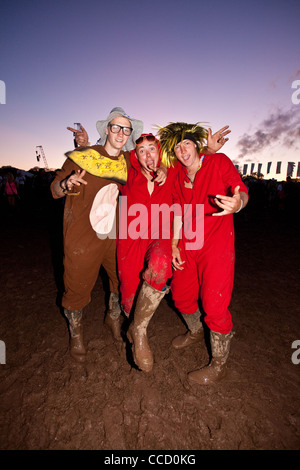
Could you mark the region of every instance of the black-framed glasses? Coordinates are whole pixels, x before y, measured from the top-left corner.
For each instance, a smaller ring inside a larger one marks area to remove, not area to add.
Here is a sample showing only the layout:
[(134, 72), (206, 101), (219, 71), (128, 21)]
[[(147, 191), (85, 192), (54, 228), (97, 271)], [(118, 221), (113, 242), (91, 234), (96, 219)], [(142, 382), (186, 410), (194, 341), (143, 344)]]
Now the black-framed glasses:
[(110, 128), (111, 132), (116, 134), (120, 132), (121, 129), (123, 133), (123, 134), (127, 136), (130, 136), (133, 130), (131, 127), (119, 126), (121, 125), (113, 124), (108, 124), (108, 125)]
[(155, 136), (152, 134), (146, 134), (148, 135), (144, 135), (138, 138), (135, 142), (136, 145), (138, 145), (145, 139), (150, 142), (155, 142), (156, 140)]

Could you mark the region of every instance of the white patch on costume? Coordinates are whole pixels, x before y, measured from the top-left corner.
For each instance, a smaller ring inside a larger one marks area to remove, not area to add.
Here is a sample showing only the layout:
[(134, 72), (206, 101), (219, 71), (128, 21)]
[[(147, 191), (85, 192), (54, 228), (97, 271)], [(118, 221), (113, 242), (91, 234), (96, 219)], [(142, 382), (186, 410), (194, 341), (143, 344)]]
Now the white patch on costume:
[[(117, 200), (119, 193), (118, 186), (114, 183), (110, 183), (112, 184), (107, 185), (100, 189), (96, 195), (92, 205), (89, 218), (93, 229), (96, 231), (98, 238), (105, 238), (109, 235), (113, 228), (116, 215)], [(110, 236), (108, 238), (114, 238), (116, 237)]]

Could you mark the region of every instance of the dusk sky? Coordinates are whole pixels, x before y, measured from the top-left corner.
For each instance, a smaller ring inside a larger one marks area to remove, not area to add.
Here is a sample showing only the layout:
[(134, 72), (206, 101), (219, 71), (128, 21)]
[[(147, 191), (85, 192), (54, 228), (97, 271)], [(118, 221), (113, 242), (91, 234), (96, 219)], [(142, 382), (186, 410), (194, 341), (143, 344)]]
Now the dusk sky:
[[(151, 132), (155, 124), (165, 125), (173, 121), (200, 122), (208, 124), (214, 131), (229, 123), (231, 129), (230, 140), (222, 150), (236, 163), (278, 161), (300, 161), (300, 64), (300, 0), (233, 0), (187, 1), (87, 0), (83, 1), (71, 0), (0, 0), (0, 165), (11, 165), (26, 170), (36, 166), (36, 146), (43, 145), (49, 167), (60, 168), (65, 160), (65, 152), (73, 148), (73, 136), (66, 128), (80, 121), (88, 131), (91, 143), (95, 143), (99, 136), (96, 130), (96, 120), (105, 119), (113, 107), (121, 105), (130, 116), (144, 121), (144, 130)], [(291, 87), (299, 81), (299, 93)]]

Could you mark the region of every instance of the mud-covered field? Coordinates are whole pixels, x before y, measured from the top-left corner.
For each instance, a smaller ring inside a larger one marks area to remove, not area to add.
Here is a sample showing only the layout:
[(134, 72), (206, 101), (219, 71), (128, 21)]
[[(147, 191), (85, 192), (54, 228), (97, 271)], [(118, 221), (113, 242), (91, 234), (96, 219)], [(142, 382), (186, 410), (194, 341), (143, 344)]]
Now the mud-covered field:
[(147, 374), (139, 371), (132, 365), (129, 346), (115, 342), (103, 323), (106, 306), (105, 275), (100, 275), (90, 304), (84, 311), (84, 334), (87, 351), (86, 363), (78, 366), (68, 354), (68, 328), (58, 306), (61, 286), (61, 242), (60, 203), (48, 201), (42, 204), (25, 205), (12, 214), (3, 211), (1, 230), (1, 248), (0, 340), (6, 344), (6, 364), (0, 364), (0, 449), (5, 450), (230, 450), (297, 450), (300, 444), (299, 407), (299, 377), (300, 367), (292, 357), (299, 360), (300, 356), (292, 346), (293, 342), (300, 339), (299, 281), (300, 277), (299, 228), (291, 214), (262, 210), (256, 213), (247, 209), (236, 217), (236, 275), (231, 307), (235, 332), (228, 364), (228, 377), (219, 383), (208, 387), (190, 387), (186, 381), (187, 373), (208, 362), (208, 351), (195, 346), (180, 352), (171, 348), (171, 339), (186, 329), (173, 308), (171, 297), (164, 298), (149, 327), (149, 340), (155, 356), (153, 372)]

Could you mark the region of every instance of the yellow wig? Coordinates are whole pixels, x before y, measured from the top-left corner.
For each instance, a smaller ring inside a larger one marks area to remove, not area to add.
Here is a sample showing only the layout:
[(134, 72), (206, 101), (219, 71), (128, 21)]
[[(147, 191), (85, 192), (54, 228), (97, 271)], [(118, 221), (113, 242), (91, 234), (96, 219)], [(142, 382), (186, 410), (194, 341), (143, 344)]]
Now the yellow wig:
[(167, 167), (174, 166), (176, 159), (174, 150), (176, 145), (185, 138), (190, 138), (196, 143), (199, 153), (203, 150), (204, 144), (207, 139), (208, 132), (205, 128), (199, 125), (199, 123), (193, 124), (189, 124), (182, 122), (178, 122), (174, 123), (170, 123), (164, 127), (159, 127), (157, 134), (160, 142), (162, 163)]

